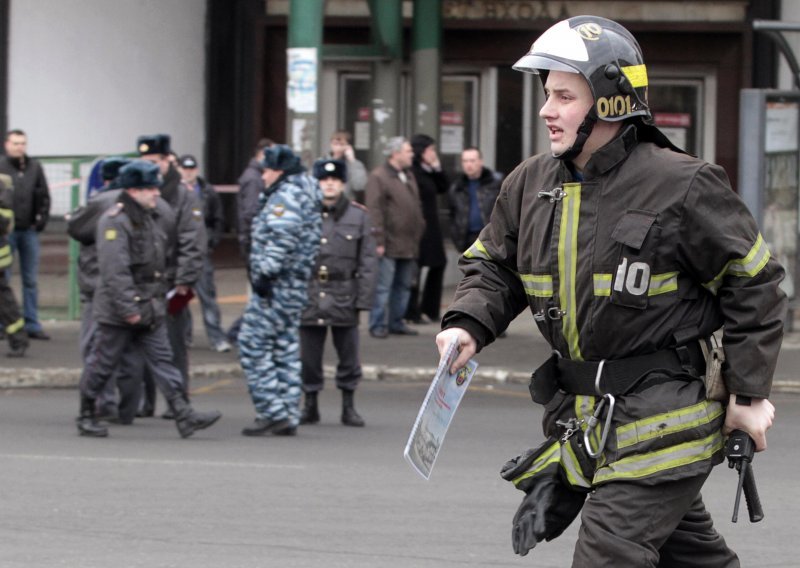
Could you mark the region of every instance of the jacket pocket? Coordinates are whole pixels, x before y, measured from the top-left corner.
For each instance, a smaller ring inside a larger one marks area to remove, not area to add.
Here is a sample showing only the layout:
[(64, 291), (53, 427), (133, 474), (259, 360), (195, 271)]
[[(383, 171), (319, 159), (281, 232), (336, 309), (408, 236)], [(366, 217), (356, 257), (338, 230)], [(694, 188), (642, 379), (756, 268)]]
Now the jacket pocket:
[(353, 259), (357, 258), (358, 253), (359, 239), (358, 227), (353, 225), (338, 225), (334, 232), (334, 237), (333, 250), (336, 255), (344, 258)]
[(618, 243), (618, 257), (616, 270), (612, 276), (611, 291), (611, 303), (629, 308), (644, 309), (648, 306), (648, 298), (654, 253), (661, 233), (661, 228), (657, 223), (657, 213), (643, 210), (628, 210), (612, 232), (612, 239)]

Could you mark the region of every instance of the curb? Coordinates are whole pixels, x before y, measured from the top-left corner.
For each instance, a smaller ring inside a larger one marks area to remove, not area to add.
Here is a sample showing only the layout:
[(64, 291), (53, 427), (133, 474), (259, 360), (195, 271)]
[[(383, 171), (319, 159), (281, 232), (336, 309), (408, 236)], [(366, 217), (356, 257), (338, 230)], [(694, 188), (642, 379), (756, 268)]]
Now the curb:
[[(0, 370), (0, 389), (31, 388), (77, 388), (80, 380), (81, 369), (55, 367), (43, 369), (29, 368)], [(388, 365), (374, 365), (362, 364), (363, 380), (380, 381), (406, 382), (431, 381), (436, 371), (435, 367), (392, 367)], [(488, 367), (479, 368), (471, 381), (478, 383), (494, 383), (527, 384), (530, 379), (530, 372), (510, 371), (504, 369)], [(191, 379), (220, 380), (234, 378), (243, 378), (243, 373), (239, 364), (205, 364), (190, 367)], [(800, 394), (800, 381), (790, 380), (773, 381), (772, 392)], [(335, 375), (335, 366), (325, 365), (324, 371), (327, 376)]]

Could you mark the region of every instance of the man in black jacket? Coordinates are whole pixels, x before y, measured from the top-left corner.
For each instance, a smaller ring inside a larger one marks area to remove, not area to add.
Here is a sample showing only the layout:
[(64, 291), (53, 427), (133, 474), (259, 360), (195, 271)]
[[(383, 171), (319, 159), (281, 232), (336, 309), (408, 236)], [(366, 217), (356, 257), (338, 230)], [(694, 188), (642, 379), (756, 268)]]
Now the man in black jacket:
[(451, 236), (458, 252), (463, 252), (476, 240), (481, 230), (487, 223), (500, 190), (502, 176), (485, 167), (480, 150), (476, 147), (468, 147), (462, 151), (462, 174), (452, 183), (448, 194), (450, 210), (451, 230)]
[(22, 130), (15, 129), (8, 132), (5, 139), (5, 155), (0, 157), (0, 172), (12, 177), (14, 188), (13, 206), (15, 221), (14, 231), (8, 236), (12, 251), (18, 252), (22, 284), (24, 328), (29, 338), (46, 340), (51, 338), (43, 330), (38, 318), (38, 290), (37, 285), (39, 258), (39, 233), (44, 230), (49, 218), (50, 202), (49, 190), (43, 169), (39, 161), (31, 158), (27, 154), (27, 136)]
[[(180, 174), (170, 161), (171, 139), (169, 135), (162, 134), (140, 136), (137, 141), (137, 146), (141, 159), (155, 163), (158, 167), (163, 180), (160, 190), (161, 196), (172, 208), (176, 216), (176, 222), (174, 238), (176, 245), (167, 259), (167, 279), (169, 290), (174, 292), (172, 305), (177, 307), (167, 314), (166, 325), (175, 363), (184, 378), (184, 395), (188, 401), (189, 383), (189, 364), (186, 344), (187, 328), (190, 324), (187, 305), (192, 293), (192, 289), (200, 277), (207, 245), (205, 226), (200, 204), (193, 194), (181, 183)], [(148, 403), (154, 403), (152, 383), (146, 383)], [(171, 412), (167, 411), (165, 418), (171, 418)], [(142, 414), (149, 414), (149, 407)], [(178, 301), (180, 295), (186, 301)]]

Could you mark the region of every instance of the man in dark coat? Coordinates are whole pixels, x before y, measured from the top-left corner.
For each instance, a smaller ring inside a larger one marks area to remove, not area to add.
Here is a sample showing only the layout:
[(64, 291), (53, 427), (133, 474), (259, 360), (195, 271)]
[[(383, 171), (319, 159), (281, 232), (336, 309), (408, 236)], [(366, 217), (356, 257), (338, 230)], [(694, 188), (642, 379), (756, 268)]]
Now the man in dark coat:
[[(187, 329), (191, 324), (187, 304), (193, 293), (192, 289), (202, 274), (203, 260), (206, 255), (207, 240), (201, 205), (194, 195), (181, 183), (181, 177), (170, 158), (171, 138), (167, 134), (141, 135), (136, 142), (141, 159), (157, 164), (162, 177), (161, 196), (172, 208), (176, 217), (174, 241), (177, 245), (170, 250), (170, 256), (167, 260), (167, 283), (173, 298), (171, 304), (178, 307), (169, 311), (166, 317), (166, 326), (176, 365), (184, 378), (184, 396), (188, 401), (189, 391), (189, 363), (186, 343)], [(153, 384), (145, 373), (147, 402), (143, 414), (152, 415), (155, 401)], [(169, 408), (163, 417), (171, 419), (172, 415)]]
[(14, 229), (9, 236), (11, 249), (18, 254), (22, 285), (24, 329), (30, 339), (49, 340), (49, 335), (44, 332), (38, 318), (38, 290), (37, 283), (40, 252), (39, 247), (39, 233), (45, 229), (49, 218), (50, 204), (50, 194), (43, 168), (38, 160), (30, 158), (27, 154), (27, 136), (22, 130), (15, 129), (7, 132), (5, 142), (5, 155), (0, 157), (0, 173), (11, 176), (14, 189), (13, 193)]
[(450, 226), (451, 236), (458, 252), (463, 252), (477, 239), (481, 230), (488, 222), (501, 186), (502, 176), (485, 167), (480, 150), (476, 147), (468, 147), (462, 151), (461, 161), (463, 173), (454, 180), (448, 192), (450, 215)]
[(364, 426), (364, 421), (354, 408), (353, 395), (362, 375), (359, 355), (358, 310), (369, 310), (372, 304), (377, 268), (377, 257), (368, 214), (363, 206), (351, 201), (344, 195), (347, 179), (347, 166), (344, 161), (323, 159), (315, 162), (313, 174), (319, 181), (323, 196), (322, 229), (319, 252), (308, 285), (308, 303), (302, 314), (300, 333), (300, 343), (302, 367), (302, 388), (305, 394), (305, 403), (300, 420), (301, 424), (312, 424), (320, 421), (316, 394), (324, 388), (323, 355), (327, 331), (330, 327), (339, 362), (336, 373), (336, 385), (342, 391), (343, 399), (341, 422), (349, 426)]
[[(417, 261), (418, 275), (412, 287), (405, 319), (417, 323), (424, 323), (426, 318), (431, 321), (439, 321), (444, 273), (447, 261), (439, 219), (439, 210), (438, 195), (446, 193), (448, 186), (448, 181), (437, 154), (435, 140), (426, 134), (417, 134), (410, 139), (414, 157), (411, 170), (417, 182), (423, 214), (426, 225), (420, 244)], [(422, 267), (428, 268), (424, 286), (422, 284)], [(418, 295), (422, 289), (421, 299)]]

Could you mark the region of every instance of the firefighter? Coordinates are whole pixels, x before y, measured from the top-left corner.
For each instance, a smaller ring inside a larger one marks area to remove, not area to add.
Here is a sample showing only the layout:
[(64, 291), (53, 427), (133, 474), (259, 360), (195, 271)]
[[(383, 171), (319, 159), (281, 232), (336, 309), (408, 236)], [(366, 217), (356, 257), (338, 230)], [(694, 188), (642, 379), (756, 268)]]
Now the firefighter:
[[(734, 429), (746, 430), (763, 451), (775, 411), (768, 398), (782, 336), (786, 299), (779, 286), (785, 272), (772, 256), (749, 211), (731, 188), (723, 169), (679, 151), (654, 127), (647, 99), (648, 76), (639, 45), (626, 29), (611, 20), (581, 15), (558, 23), (544, 33), (514, 67), (540, 76), (547, 99), (539, 114), (548, 129), (551, 152), (524, 160), (504, 183), (490, 222), (459, 260), (463, 276), (436, 341), (441, 353), (455, 339), (461, 351), (450, 367), (455, 369), (495, 339), (526, 306), (532, 311), (536, 326), (553, 348), (553, 356), (536, 370), (530, 386), (534, 401), (545, 405), (544, 444), (506, 463), (501, 474), (526, 493), (511, 525), (514, 551), (523, 556), (540, 541), (557, 537), (579, 513), (582, 520), (572, 566), (739, 566), (738, 559), (714, 529), (699, 492), (714, 465), (723, 460), (724, 435)], [(708, 399), (703, 379), (710, 336), (724, 325), (722, 344), (727, 361), (721, 375), (730, 394), (722, 401)]]
[(11, 176), (4, 174), (0, 174), (0, 332), (8, 339), (10, 351), (6, 354), (10, 357), (23, 357), (28, 345), (28, 339), (24, 331), (24, 321), (10, 285), (6, 276), (8, 267), (12, 264), (13, 257), (8, 237), (14, 226), (13, 197), (13, 184)]

